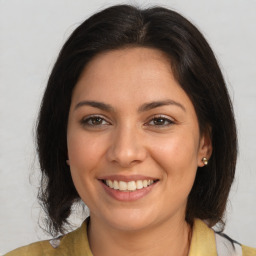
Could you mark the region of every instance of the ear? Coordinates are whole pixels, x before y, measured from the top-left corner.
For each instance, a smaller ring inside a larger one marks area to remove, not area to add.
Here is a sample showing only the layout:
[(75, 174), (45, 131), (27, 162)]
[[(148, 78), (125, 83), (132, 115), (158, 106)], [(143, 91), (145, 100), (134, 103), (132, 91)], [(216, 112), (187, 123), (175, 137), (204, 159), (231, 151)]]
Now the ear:
[(212, 154), (212, 145), (211, 132), (211, 128), (207, 128), (203, 134), (201, 134), (199, 145), (198, 156), (198, 167), (202, 167), (205, 165), (202, 160), (204, 157), (208, 159), (206, 160), (209, 160)]
[(66, 160), (66, 164), (69, 165), (70, 165), (70, 161), (68, 160)]

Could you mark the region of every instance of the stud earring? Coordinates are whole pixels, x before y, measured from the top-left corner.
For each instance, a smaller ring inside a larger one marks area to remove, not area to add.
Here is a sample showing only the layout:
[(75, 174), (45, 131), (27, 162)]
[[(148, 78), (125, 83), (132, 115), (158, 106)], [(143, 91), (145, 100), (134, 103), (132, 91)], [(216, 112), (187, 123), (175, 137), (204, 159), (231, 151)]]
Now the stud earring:
[(205, 156), (204, 158), (203, 156), (202, 161), (206, 167), (207, 164), (208, 166), (208, 160)]

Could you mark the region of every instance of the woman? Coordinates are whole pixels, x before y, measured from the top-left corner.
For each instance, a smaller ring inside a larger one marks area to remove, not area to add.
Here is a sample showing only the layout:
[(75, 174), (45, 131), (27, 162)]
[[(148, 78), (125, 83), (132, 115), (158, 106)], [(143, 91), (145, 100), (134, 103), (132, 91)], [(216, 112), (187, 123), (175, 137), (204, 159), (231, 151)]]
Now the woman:
[(120, 5), (106, 9), (92, 16), (75, 30), (62, 49), (50, 76), (41, 107), (37, 130), (38, 153), (43, 176), (41, 190), (39, 195), (48, 215), (49, 229), (54, 236), (65, 233), (65, 227), (73, 204), (82, 200), (90, 209), (90, 216), (78, 230), (49, 241), (39, 242), (16, 250), (6, 255), (177, 255), (256, 255), (256, 250), (239, 244), (221, 233), (216, 233), (210, 228), (218, 223), (224, 227), (223, 217), (229, 192), (234, 178), (237, 153), (236, 129), (231, 102), (220, 70), (211, 48), (198, 30), (182, 16), (175, 12), (159, 7), (142, 10), (126, 5)]

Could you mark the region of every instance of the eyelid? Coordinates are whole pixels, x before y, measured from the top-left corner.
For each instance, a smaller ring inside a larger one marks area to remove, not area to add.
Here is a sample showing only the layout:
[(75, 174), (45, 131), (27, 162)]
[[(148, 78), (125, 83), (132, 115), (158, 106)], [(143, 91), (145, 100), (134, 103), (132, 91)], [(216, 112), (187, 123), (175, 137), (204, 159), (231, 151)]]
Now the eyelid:
[[(169, 116), (168, 116), (161, 114), (157, 114), (152, 117), (150, 117), (150, 119), (144, 124), (147, 126), (151, 126), (151, 127), (153, 126), (157, 128), (162, 128), (173, 125), (174, 123), (175, 125), (175, 120)], [(153, 119), (162, 119), (168, 122), (168, 124), (159, 125), (153, 124), (148, 124), (151, 122), (155, 120)]]
[[(90, 115), (83, 117), (80, 121), (81, 125), (84, 126), (91, 127), (95, 127), (99, 126), (97, 127), (108, 125), (112, 124), (111, 123), (105, 116), (98, 114), (90, 114)], [(93, 119), (97, 119), (97, 118), (101, 119), (108, 124), (101, 124), (97, 125), (89, 124), (88, 122)]]

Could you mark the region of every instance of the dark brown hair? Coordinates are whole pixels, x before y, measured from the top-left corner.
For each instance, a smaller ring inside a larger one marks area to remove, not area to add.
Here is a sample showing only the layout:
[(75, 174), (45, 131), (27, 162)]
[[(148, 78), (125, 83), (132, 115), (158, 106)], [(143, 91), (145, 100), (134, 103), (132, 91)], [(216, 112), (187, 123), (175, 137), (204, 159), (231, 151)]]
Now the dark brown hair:
[(224, 80), (216, 59), (210, 47), (198, 29), (178, 13), (161, 7), (156, 7), (142, 10), (128, 5), (118, 5), (106, 9), (92, 16), (84, 22), (74, 31), (61, 50), (51, 74), (43, 98), (37, 126), (37, 146), (42, 176), (39, 198), (47, 214), (49, 231), (53, 234), (65, 231), (64, 227), (71, 212), (71, 206), (80, 199), (72, 181), (69, 167), (66, 163), (67, 155), (67, 144), (66, 140), (68, 116), (73, 88), (76, 84), (86, 64), (99, 53), (125, 47), (148, 47), (161, 50), (170, 59), (170, 63), (176, 79), (190, 98), (195, 108), (199, 122), (200, 132), (211, 131), (213, 150), (208, 166), (198, 169), (195, 182), (188, 198), (186, 217), (187, 222), (192, 223), (194, 218), (207, 219), (211, 226), (222, 221), (230, 188), (234, 177), (237, 153), (237, 142), (236, 129), (232, 107)]

